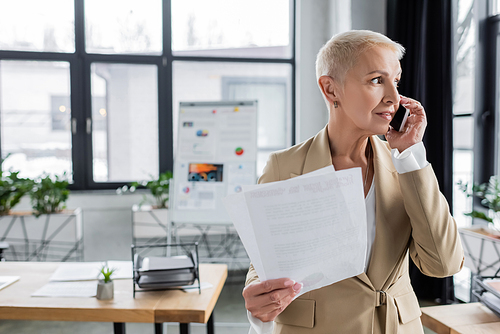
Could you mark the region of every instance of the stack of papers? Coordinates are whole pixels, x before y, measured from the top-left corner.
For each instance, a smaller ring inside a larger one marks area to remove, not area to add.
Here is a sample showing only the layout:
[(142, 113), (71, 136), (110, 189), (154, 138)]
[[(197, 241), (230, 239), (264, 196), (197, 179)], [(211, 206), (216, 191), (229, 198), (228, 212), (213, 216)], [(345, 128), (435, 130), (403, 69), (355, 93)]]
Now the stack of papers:
[(364, 273), (366, 260), (367, 238), (367, 222), (361, 168), (355, 168), (336, 172), (332, 165), (311, 173), (283, 181), (243, 187), (243, 192), (226, 197), (223, 201), (259, 277), (261, 281), (286, 277), (304, 284), (300, 294)]
[(0, 290), (19, 280), (20, 277), (18, 276), (0, 276)]
[(135, 280), (139, 287), (144, 289), (148, 289), (152, 288), (159, 289), (175, 286), (192, 285), (197, 277), (196, 262), (194, 254), (190, 256), (182, 255), (183, 256), (163, 257), (141, 257), (140, 255), (136, 254), (135, 258), (136, 274)]
[[(35, 297), (95, 297), (97, 289), (97, 280), (104, 278), (100, 272), (102, 267), (106, 262), (65, 262), (60, 264), (56, 270), (52, 275), (49, 283), (45, 285), (31, 295)], [(129, 279), (133, 277), (132, 268), (132, 261), (107, 261), (107, 267), (115, 270), (112, 276), (112, 280), (119, 279)]]
[(97, 281), (78, 281), (74, 282), (51, 282), (45, 285), (32, 294), (33, 297), (95, 297), (97, 289)]
[[(106, 262), (65, 262), (60, 264), (50, 279), (50, 281), (73, 281), (90, 280), (103, 279), (103, 275), (99, 272)], [(129, 279), (133, 277), (132, 268), (132, 261), (107, 261), (107, 266), (111, 269), (115, 269), (112, 275), (112, 279)]]

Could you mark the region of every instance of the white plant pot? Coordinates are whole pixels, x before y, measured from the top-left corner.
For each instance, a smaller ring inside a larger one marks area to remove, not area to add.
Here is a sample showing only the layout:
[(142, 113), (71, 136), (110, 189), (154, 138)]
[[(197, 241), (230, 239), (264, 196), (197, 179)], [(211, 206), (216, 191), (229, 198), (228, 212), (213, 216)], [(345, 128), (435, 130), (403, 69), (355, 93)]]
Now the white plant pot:
[(99, 280), (97, 288), (96, 298), (100, 300), (109, 300), (114, 298), (114, 286), (113, 281), (106, 283), (105, 284), (103, 280)]

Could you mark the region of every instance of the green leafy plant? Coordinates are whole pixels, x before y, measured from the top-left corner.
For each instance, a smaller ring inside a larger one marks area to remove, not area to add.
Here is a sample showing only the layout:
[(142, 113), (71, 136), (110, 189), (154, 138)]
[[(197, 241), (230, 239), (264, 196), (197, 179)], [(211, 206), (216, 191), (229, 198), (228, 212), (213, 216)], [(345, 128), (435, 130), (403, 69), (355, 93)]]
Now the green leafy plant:
[[(154, 198), (154, 205), (158, 208), (167, 208), (167, 205), (169, 197), (169, 189), (170, 181), (173, 177), (172, 171), (167, 171), (159, 174), (159, 178), (148, 181), (134, 182), (130, 184), (130, 187), (126, 186), (117, 189), (117, 194), (122, 194), (128, 191), (133, 192), (138, 188), (142, 186), (149, 189)], [(144, 195), (140, 205), (147, 203), (151, 203), (150, 199), (145, 195)]]
[(0, 215), (7, 215), (14, 206), (19, 203), (20, 199), (32, 189), (34, 183), (32, 179), (26, 178), (19, 178), (19, 171), (9, 171), (5, 172), (0, 169)]
[(109, 268), (106, 263), (105, 265), (103, 265), (100, 271), (104, 278), (104, 283), (107, 283), (112, 281), (111, 277), (112, 275), (116, 270), (115, 268)]
[[(500, 212), (500, 178), (494, 175), (490, 177), (489, 182), (484, 183), (479, 185), (475, 184), (473, 185), (471, 191), (468, 183), (458, 182), (459, 189), (466, 193), (468, 197), (473, 196), (477, 197), (481, 199), (481, 204), (491, 210), (489, 212), (495, 213)], [(490, 223), (493, 223), (493, 217), (483, 212), (474, 210), (464, 214), (474, 218), (482, 219)]]
[(65, 203), (69, 196), (70, 191), (67, 189), (69, 184), (66, 177), (66, 173), (64, 173), (62, 177), (56, 176), (54, 179), (45, 174), (35, 180), (34, 185), (30, 193), (31, 202), (34, 215), (38, 217), (43, 214), (50, 214), (59, 212), (66, 208)]

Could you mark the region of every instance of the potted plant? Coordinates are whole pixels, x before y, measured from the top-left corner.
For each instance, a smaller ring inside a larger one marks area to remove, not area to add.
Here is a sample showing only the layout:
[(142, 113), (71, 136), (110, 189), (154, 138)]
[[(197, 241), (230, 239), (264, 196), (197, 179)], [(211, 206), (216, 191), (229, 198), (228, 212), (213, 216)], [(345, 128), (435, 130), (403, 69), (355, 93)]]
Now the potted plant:
[(37, 179), (30, 193), (31, 202), (33, 210), (33, 214), (37, 217), (43, 214), (48, 214), (61, 212), (62, 210), (66, 208), (65, 203), (69, 196), (70, 191), (67, 189), (69, 184), (66, 177), (64, 172), (63, 177), (55, 176), (55, 181), (48, 175), (43, 175)]
[(163, 173), (160, 173), (158, 178), (147, 181), (136, 182), (132, 182), (129, 187), (125, 185), (122, 187), (117, 189), (117, 193), (120, 194), (126, 193), (128, 191), (132, 193), (138, 188), (142, 186), (150, 190), (151, 194), (154, 199), (154, 203), (144, 194), (143, 199), (139, 205), (140, 206), (146, 203), (150, 203), (154, 204), (154, 208), (159, 209), (166, 208), (168, 207), (169, 191), (170, 180), (172, 179), (173, 175), (171, 171), (167, 171)]
[[(81, 261), (83, 257), (83, 242), (82, 213), (81, 209), (61, 211), (65, 208), (64, 204), (69, 195), (68, 184), (65, 173), (62, 177), (57, 176), (52, 179), (45, 174), (34, 180), (20, 179), (16, 173), (11, 173), (8, 177), (16, 182), (25, 184), (24, 190), (28, 188), (33, 211), (15, 211), (11, 210), (9, 215), (0, 216), (0, 234), (4, 240), (10, 244), (9, 253), (5, 255), (8, 260), (23, 261)], [(4, 185), (9, 184), (3, 178), (2, 180)], [(2, 183), (0, 181), (0, 193)]]
[[(160, 174), (157, 179), (152, 177), (152, 180), (131, 183), (130, 186), (124, 186), (117, 189), (117, 194), (123, 194), (127, 192), (133, 193), (137, 188), (142, 187), (149, 189), (155, 201), (153, 201), (145, 195), (139, 205), (134, 205), (132, 209), (133, 239), (134, 244), (154, 242), (166, 242), (169, 234), (168, 211), (169, 187), (173, 175), (170, 170)], [(144, 206), (145, 203), (154, 204), (150, 206)]]
[(460, 181), (458, 184), (459, 188), (469, 197), (472, 196), (480, 198), (482, 205), (489, 209), (487, 213), (475, 210), (464, 214), (471, 217), (481, 219), (494, 225), (495, 223), (500, 224), (500, 218), (499, 214), (500, 210), (500, 178), (494, 175), (490, 177), (489, 182), (484, 183), (479, 185), (475, 184), (472, 186), (472, 190), (469, 190), (469, 185)]
[(19, 171), (11, 171), (5, 172), (0, 169), (0, 216), (7, 215), (9, 214), (11, 209), (17, 204), (19, 203), (20, 199), (32, 189), (34, 183), (32, 179), (26, 178), (19, 178)]
[(491, 176), (488, 182), (479, 185), (475, 184), (470, 187), (468, 183), (459, 182), (457, 186), (469, 197), (473, 196), (481, 199), (481, 203), (488, 211), (483, 211), (473, 210), (464, 214), (475, 219), (479, 219), (485, 222), (486, 226), (483, 224), (465, 228), (459, 230), (464, 245), (465, 257), (465, 266), (471, 268), (473, 273), (479, 275), (494, 275), (498, 267), (498, 263), (499, 259), (498, 252), (500, 248), (500, 233), (498, 229), (500, 225), (500, 178), (497, 176)]
[(114, 295), (114, 287), (113, 282), (111, 278), (112, 274), (117, 270), (114, 268), (109, 268), (106, 264), (102, 266), (100, 271), (103, 276), (103, 279), (99, 280), (97, 288), (96, 298), (100, 300), (106, 300), (113, 299)]

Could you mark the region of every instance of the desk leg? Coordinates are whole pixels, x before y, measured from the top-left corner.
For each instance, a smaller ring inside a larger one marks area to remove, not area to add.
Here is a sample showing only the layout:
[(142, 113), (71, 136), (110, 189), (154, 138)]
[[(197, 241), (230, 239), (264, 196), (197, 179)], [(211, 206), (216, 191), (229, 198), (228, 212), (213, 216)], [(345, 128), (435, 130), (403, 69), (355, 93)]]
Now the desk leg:
[(190, 324), (188, 323), (181, 323), (179, 324), (180, 328), (180, 334), (190, 334)]
[(125, 323), (114, 323), (114, 334), (124, 334), (126, 333), (125, 328)]
[(206, 326), (207, 330), (207, 334), (214, 334), (214, 326), (213, 311), (209, 318)]
[(155, 323), (155, 334), (163, 334), (163, 323)]

